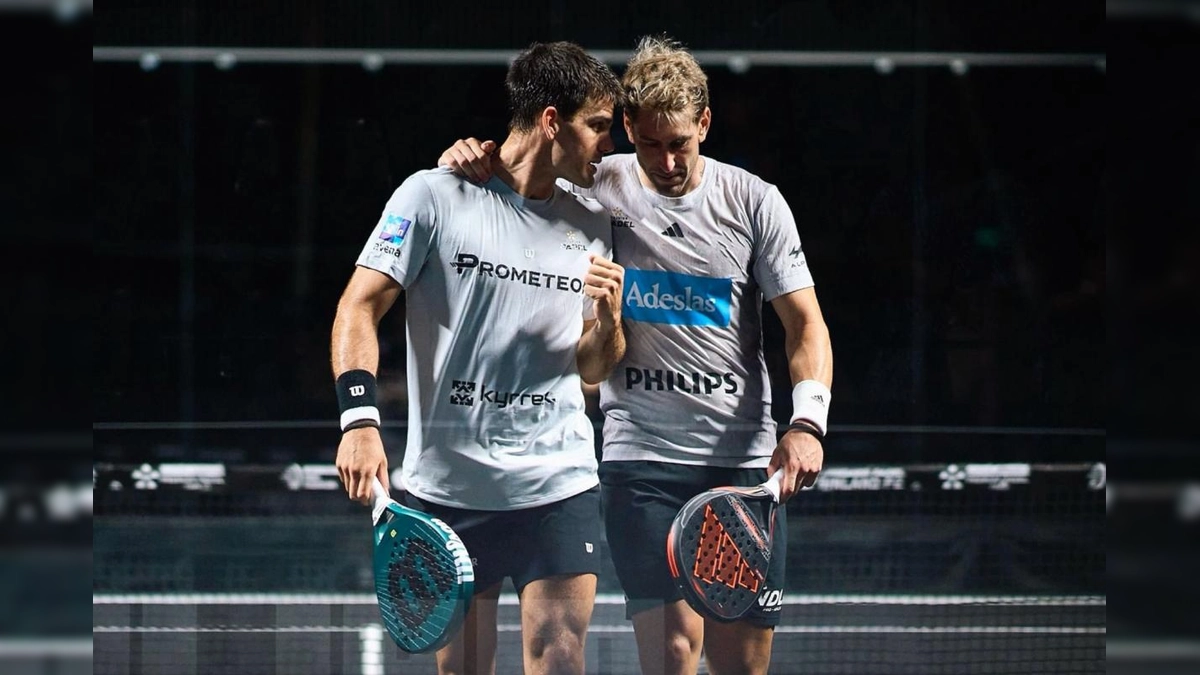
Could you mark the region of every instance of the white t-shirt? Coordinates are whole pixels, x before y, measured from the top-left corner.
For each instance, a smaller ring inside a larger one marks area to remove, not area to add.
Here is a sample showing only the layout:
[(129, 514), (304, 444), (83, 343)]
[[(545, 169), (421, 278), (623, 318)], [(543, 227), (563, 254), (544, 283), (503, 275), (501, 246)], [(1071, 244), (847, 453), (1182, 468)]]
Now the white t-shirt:
[(611, 227), (608, 213), (594, 201), (558, 190), (547, 200), (525, 200), (497, 177), (482, 186), (457, 178), (444, 168), (413, 173), (393, 194), (356, 264), (390, 275), (405, 288), (409, 429), (402, 473), (406, 488), (423, 500), (454, 507), (485, 510), (512, 510), (555, 502), (590, 489), (598, 483), (593, 427), (587, 416), (575, 357), (584, 319), (592, 316), (592, 302), (581, 292), (591, 253), (611, 255)]
[(762, 302), (813, 285), (792, 212), (776, 187), (737, 167), (705, 157), (701, 185), (679, 198), (666, 197), (640, 184), (635, 154), (605, 157), (593, 188), (575, 192), (596, 199), (610, 210), (615, 260), (626, 268), (623, 313), (627, 342), (626, 356), (601, 388), (601, 406), (605, 414), (603, 460), (652, 460), (683, 464), (765, 468), (776, 443), (776, 427), (771, 415), (771, 391), (762, 349)]

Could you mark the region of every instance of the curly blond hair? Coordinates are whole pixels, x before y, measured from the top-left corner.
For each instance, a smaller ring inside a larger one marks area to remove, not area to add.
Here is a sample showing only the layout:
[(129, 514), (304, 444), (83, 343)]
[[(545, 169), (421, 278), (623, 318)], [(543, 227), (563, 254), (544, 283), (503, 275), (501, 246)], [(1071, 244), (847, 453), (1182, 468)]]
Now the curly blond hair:
[(624, 106), (626, 114), (634, 120), (643, 109), (662, 116), (673, 124), (686, 121), (697, 121), (709, 104), (707, 77), (694, 57), (678, 42), (666, 36), (647, 36), (642, 38), (627, 65), (622, 80), (625, 95)]

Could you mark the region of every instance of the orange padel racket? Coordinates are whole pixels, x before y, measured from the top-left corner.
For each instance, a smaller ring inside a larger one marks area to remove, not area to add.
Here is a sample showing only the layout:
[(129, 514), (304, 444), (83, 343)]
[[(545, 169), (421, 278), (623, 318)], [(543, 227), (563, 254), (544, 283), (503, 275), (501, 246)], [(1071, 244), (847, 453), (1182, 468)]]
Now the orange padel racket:
[(704, 616), (723, 622), (736, 621), (755, 605), (763, 589), (771, 558), (771, 546), (783, 472), (779, 470), (765, 482), (755, 487), (720, 487), (701, 493), (687, 502), (674, 519), (666, 543), (670, 574), (689, 605)]

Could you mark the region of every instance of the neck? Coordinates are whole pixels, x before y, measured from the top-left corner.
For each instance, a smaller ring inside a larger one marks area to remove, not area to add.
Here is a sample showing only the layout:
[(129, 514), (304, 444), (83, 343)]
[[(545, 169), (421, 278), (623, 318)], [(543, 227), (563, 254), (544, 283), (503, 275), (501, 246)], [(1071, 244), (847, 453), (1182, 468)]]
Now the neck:
[(702, 181), (706, 163), (704, 157), (699, 156), (694, 171), (689, 173), (688, 179), (680, 196), (688, 194), (697, 189), (700, 185)]
[(643, 186), (657, 193), (667, 197), (678, 198), (689, 194), (697, 189), (701, 184), (706, 166), (706, 159), (702, 156), (699, 157), (694, 171), (690, 172), (686, 183), (682, 186), (680, 191), (676, 194), (669, 194), (660, 191), (646, 173), (639, 162), (635, 162), (638, 177)]
[(551, 144), (534, 132), (526, 133), (513, 131), (506, 139), (493, 158), (493, 173), (503, 181), (518, 194), (527, 199), (547, 199), (553, 194), (556, 177), (550, 169), (552, 165)]

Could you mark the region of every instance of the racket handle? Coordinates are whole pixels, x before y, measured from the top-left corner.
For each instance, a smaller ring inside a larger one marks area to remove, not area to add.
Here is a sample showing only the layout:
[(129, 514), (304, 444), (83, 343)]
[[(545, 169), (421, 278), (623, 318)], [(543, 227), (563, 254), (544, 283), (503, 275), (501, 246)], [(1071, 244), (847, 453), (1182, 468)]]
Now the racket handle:
[(782, 468), (777, 471), (761, 486), (771, 494), (775, 502), (779, 504), (780, 498), (782, 481), (785, 474)]
[(377, 476), (372, 479), (372, 490), (375, 501), (390, 499), (390, 496), (383, 486)]
[(372, 479), (372, 490), (373, 494), (372, 509), (372, 522), (377, 524), (386, 506), (391, 500), (390, 496), (383, 486), (377, 476)]

